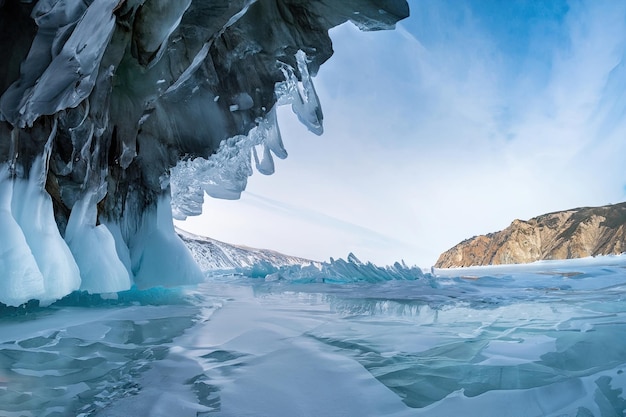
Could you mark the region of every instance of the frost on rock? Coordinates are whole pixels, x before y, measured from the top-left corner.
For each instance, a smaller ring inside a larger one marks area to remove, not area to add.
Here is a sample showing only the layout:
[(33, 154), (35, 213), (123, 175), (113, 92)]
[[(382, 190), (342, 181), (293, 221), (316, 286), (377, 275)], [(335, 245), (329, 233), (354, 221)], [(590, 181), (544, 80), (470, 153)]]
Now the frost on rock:
[(300, 120), (314, 133), (322, 134), (322, 110), (311, 79), (333, 52), (328, 30), (349, 20), (364, 30), (392, 29), (397, 21), (409, 15), (406, 0), (181, 0), (41, 0), (37, 1), (0, 1), (0, 45), (4, 54), (0, 66), (0, 222), (1, 303), (18, 305), (33, 298), (48, 302), (79, 288), (92, 292), (115, 292), (130, 286), (173, 285), (198, 281), (201, 276), (171, 227), (172, 219), (200, 213), (204, 193), (221, 198), (238, 198), (254, 166), (262, 174), (274, 173), (274, 157), (287, 157), (276, 121), (276, 105), (290, 104)]

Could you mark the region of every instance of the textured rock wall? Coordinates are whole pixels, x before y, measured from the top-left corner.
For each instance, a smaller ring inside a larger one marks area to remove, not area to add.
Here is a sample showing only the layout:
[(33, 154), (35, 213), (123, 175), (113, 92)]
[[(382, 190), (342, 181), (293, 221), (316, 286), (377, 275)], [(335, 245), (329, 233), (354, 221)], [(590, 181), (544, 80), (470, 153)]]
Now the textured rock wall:
[(477, 236), (462, 242), (445, 252), (439, 258), (435, 267), (442, 268), (522, 263), (528, 263), (540, 260), (577, 258), (600, 255), (619, 254), (626, 250), (626, 202), (621, 204), (598, 207), (585, 207), (542, 215), (526, 221), (514, 220), (509, 227), (499, 232)]

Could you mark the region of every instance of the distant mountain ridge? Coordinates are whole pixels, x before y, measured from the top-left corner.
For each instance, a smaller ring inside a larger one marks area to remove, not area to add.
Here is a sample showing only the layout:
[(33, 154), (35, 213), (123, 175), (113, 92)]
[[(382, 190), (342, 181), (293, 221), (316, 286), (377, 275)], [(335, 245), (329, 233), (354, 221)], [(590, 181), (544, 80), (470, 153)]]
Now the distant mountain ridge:
[(347, 260), (330, 258), (329, 262), (320, 262), (293, 256), (285, 255), (275, 251), (264, 249), (258, 249), (224, 243), (207, 237), (198, 236), (180, 229), (176, 228), (177, 233), (189, 249), (194, 259), (204, 273), (221, 275), (226, 274), (233, 274), (253, 278), (262, 278), (268, 281), (327, 282), (339, 283), (352, 282), (377, 282), (395, 280), (414, 280), (423, 278), (424, 274), (420, 268), (397, 262), (390, 266), (380, 267), (369, 262), (363, 263), (352, 253), (347, 256)]
[(185, 231), (176, 227), (177, 233), (191, 252), (194, 259), (198, 264), (203, 272), (210, 271), (228, 271), (243, 268), (251, 267), (265, 262), (275, 266), (306, 265), (318, 263), (308, 259), (285, 255), (275, 251), (264, 249), (258, 249), (242, 246), (229, 244), (213, 239), (196, 235)]
[(596, 207), (586, 207), (544, 214), (526, 221), (516, 219), (505, 229), (501, 231), (473, 237), (462, 242), (440, 255), (435, 267), (444, 268), (523, 263), (528, 263), (540, 260), (557, 259), (568, 259), (602, 255), (619, 254), (626, 251), (626, 203)]

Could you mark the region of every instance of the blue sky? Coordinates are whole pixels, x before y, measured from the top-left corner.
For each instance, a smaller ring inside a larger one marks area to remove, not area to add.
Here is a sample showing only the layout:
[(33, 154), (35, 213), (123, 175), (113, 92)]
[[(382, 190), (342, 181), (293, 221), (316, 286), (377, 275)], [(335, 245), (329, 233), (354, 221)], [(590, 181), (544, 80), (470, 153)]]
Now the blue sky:
[(411, 2), (411, 17), (401, 23), (396, 31), (365, 33), (348, 24), (332, 30), (335, 54), (314, 79), (325, 115), (325, 134), (319, 137), (308, 133), (286, 106), (279, 109), (279, 122), (289, 157), (276, 162), (276, 174), (267, 177), (255, 172), (240, 201), (223, 201), (207, 198), (202, 216), (177, 224), (190, 231), (232, 243), (268, 248), (319, 260), (345, 256), (351, 251), (362, 259), (385, 265), (399, 259), (424, 267), (432, 266), (439, 254), (465, 238), (502, 229), (514, 219), (528, 219), (542, 213), (576, 207), (615, 203), (626, 200), (626, 173), (623, 166), (626, 145), (624, 115), (626, 108), (626, 1), (502, 1), (422, 0)]

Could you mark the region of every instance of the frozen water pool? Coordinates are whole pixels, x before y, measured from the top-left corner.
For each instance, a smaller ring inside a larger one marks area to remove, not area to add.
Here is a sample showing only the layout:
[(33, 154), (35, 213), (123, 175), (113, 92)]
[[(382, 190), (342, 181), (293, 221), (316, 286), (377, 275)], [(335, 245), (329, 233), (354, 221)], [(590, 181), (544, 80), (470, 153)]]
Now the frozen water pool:
[(196, 288), (121, 293), (115, 301), (75, 294), (51, 306), (3, 309), (0, 318), (0, 416), (455, 416), (623, 416), (626, 411), (626, 271), (623, 256), (580, 261), (536, 264), (528, 266), (435, 271), (435, 275), (412, 281), (337, 284), (301, 283), (232, 277), (211, 278)]

